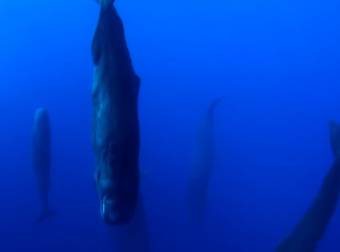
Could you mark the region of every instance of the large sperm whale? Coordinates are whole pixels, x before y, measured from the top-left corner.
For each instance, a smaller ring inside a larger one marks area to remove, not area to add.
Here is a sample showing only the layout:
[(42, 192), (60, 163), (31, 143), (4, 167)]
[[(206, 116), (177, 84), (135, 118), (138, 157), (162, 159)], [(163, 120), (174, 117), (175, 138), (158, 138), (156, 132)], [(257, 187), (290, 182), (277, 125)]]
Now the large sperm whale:
[(191, 176), (189, 181), (188, 194), (188, 202), (189, 212), (190, 218), (196, 221), (201, 221), (203, 217), (205, 211), (207, 196), (209, 185), (213, 171), (215, 156), (214, 126), (215, 112), (218, 105), (221, 102), (222, 98), (217, 98), (210, 104), (208, 109), (204, 117), (204, 119), (198, 135), (198, 142), (196, 152), (194, 156), (194, 162), (192, 171)]
[(99, 18), (93, 40), (92, 47), (93, 62), (95, 66), (94, 78), (92, 90), (93, 116), (93, 146), (96, 162), (95, 182), (100, 202), (100, 214), (105, 223), (115, 225), (128, 223), (134, 215), (137, 205), (139, 190), (139, 141), (138, 99), (140, 80), (134, 70), (125, 38), (123, 24), (114, 5), (114, 0), (98, 0), (100, 7)]
[(37, 182), (37, 186), (40, 200), (41, 204), (41, 211), (40, 215), (37, 220), (37, 222), (41, 222), (48, 218), (48, 217), (52, 215), (52, 212), (49, 207), (50, 176), (51, 156), (51, 149), (50, 122), (48, 113), (46, 109), (40, 108), (35, 111), (33, 130), (33, 143), (32, 147), (33, 153), (33, 166), (35, 170)]
[(278, 252), (312, 252), (316, 250), (319, 242), (323, 237), (330, 221), (335, 212), (339, 197), (340, 191), (340, 125), (333, 121), (330, 124), (330, 138), (331, 146), (334, 156), (334, 160), (330, 169), (324, 179), (320, 190), (309, 208), (306, 212), (302, 219), (296, 226), (290, 235), (283, 241), (279, 245), (277, 249)]

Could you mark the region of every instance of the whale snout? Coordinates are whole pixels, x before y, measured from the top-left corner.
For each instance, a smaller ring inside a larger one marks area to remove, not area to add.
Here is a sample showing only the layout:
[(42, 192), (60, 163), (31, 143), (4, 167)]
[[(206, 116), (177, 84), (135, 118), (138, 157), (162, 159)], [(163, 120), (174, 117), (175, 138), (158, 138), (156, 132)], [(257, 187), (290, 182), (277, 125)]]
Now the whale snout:
[(129, 223), (133, 217), (135, 208), (137, 203), (137, 190), (130, 190), (134, 188), (133, 184), (129, 183), (123, 186), (119, 183), (106, 180), (108, 179), (104, 179), (98, 181), (97, 187), (99, 195), (100, 205), (99, 209), (100, 211), (100, 216), (104, 223), (112, 225), (121, 225)]
[(133, 208), (129, 205), (119, 201), (118, 198), (112, 197), (111, 198), (108, 194), (101, 199), (100, 204), (100, 216), (102, 219), (106, 224), (115, 225), (127, 224), (132, 218), (133, 216)]
[(100, 207), (100, 215), (104, 222), (110, 224), (116, 224), (119, 220), (119, 219), (114, 206), (114, 202), (113, 200), (106, 197), (105, 197), (101, 200)]
[(128, 207), (122, 208), (122, 206), (117, 204), (117, 201), (113, 199), (108, 197), (105, 197), (101, 200), (100, 205), (100, 215), (102, 219), (106, 224), (115, 225), (126, 224), (132, 218), (133, 214), (133, 212)]

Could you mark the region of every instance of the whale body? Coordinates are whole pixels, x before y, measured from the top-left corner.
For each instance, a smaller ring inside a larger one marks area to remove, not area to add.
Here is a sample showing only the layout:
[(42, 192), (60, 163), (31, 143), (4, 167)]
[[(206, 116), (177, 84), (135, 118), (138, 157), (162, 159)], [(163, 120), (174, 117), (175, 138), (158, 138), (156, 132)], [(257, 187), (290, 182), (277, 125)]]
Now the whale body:
[(41, 222), (48, 218), (48, 217), (52, 215), (52, 212), (49, 207), (50, 176), (51, 171), (51, 138), (50, 121), (48, 113), (46, 109), (40, 108), (35, 111), (33, 130), (33, 142), (32, 146), (33, 156), (33, 166), (35, 171), (38, 191), (41, 204), (41, 211), (40, 215), (37, 220), (37, 222)]
[(204, 116), (203, 120), (198, 136), (198, 138), (192, 171), (189, 181), (188, 194), (188, 205), (190, 218), (196, 222), (202, 221), (204, 216), (207, 202), (207, 196), (210, 182), (213, 172), (215, 157), (214, 125), (215, 112), (218, 105), (221, 102), (222, 98), (217, 98), (211, 102), (207, 111)]
[(127, 223), (133, 218), (137, 205), (139, 190), (139, 141), (138, 98), (140, 80), (133, 68), (128, 48), (126, 43), (123, 24), (113, 4), (113, 0), (98, 1), (100, 5), (100, 14), (92, 45), (93, 62), (95, 67), (92, 91), (93, 115), (93, 126), (92, 130), (93, 146), (96, 162), (95, 180), (100, 204), (100, 214), (105, 223), (114, 225)]

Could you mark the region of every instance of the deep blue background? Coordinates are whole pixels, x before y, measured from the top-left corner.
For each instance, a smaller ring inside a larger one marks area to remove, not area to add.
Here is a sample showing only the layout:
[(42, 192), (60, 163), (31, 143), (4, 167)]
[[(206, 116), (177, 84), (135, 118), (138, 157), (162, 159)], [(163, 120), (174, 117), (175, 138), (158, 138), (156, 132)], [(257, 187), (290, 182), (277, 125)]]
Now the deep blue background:
[[(278, 242), (285, 237), (303, 214), (316, 193), (332, 159), (328, 141), (328, 119), (340, 118), (340, 54), (339, 45), (340, 33), (339, 2), (334, 0), (291, 0), (281, 1), (259, 0), (176, 0), (170, 1), (148, 0), (117, 0), (117, 7), (124, 21), (127, 38), (136, 69), (142, 80), (140, 104), (142, 139), (141, 168), (143, 175), (143, 195), (152, 251), (230, 251), (234, 252), (273, 251)], [(72, 1), (12, 0), (0, 2), (0, 110), (1, 114), (0, 135), (0, 251), (116, 251), (117, 244), (125, 239), (124, 231), (106, 228), (98, 218), (98, 208), (93, 179), (94, 161), (91, 148), (91, 94), (92, 69), (90, 46), (98, 15), (98, 7), (94, 1), (76, 0)], [(227, 97), (218, 111), (216, 128), (218, 157), (209, 199), (209, 218), (205, 228), (195, 228), (187, 224), (185, 193), (187, 179), (190, 174), (197, 129), (209, 102), (219, 94)], [(33, 223), (39, 210), (31, 159), (31, 133), (33, 114), (36, 106), (44, 106), (50, 111), (53, 129), (53, 185), (51, 201), (58, 214), (56, 218), (40, 226)], [(320, 251), (339, 251), (340, 208), (336, 214), (320, 247)], [(139, 251), (139, 244), (133, 250), (124, 243), (121, 251)]]

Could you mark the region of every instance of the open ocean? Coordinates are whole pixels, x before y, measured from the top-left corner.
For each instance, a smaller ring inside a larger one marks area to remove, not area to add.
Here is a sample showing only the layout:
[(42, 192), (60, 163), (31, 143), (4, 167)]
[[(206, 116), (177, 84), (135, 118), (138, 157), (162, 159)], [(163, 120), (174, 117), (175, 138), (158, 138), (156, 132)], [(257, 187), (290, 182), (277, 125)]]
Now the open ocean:
[[(209, 252), (271, 252), (293, 229), (313, 201), (329, 168), (333, 158), (329, 142), (329, 123), (331, 119), (340, 120), (340, 2), (335, 0), (289, 0), (283, 1), (261, 0), (176, 0), (170, 1), (148, 0), (116, 0), (116, 7), (124, 23), (127, 41), (135, 69), (141, 79), (139, 106), (141, 130), (140, 170), (141, 174), (141, 200), (144, 206), (142, 229), (132, 231), (125, 227), (112, 227), (105, 225), (99, 216), (99, 207), (94, 180), (95, 161), (91, 143), (92, 112), (91, 93), (93, 66), (91, 55), (91, 44), (99, 13), (99, 5), (93, 0), (54, 1), (30, 0), (1, 0), (0, 6), (0, 252), (67, 252), (71, 251), (108, 252)], [(215, 125), (216, 160), (209, 188), (205, 221), (197, 226), (188, 221), (187, 194), (188, 179), (192, 171), (198, 129), (211, 100), (221, 96), (225, 98), (216, 111)], [(34, 110), (41, 105), (50, 112), (52, 139), (52, 167), (50, 203), (57, 215), (41, 224), (34, 223), (40, 209), (31, 154)], [(337, 208), (317, 251), (340, 252), (340, 208)]]

